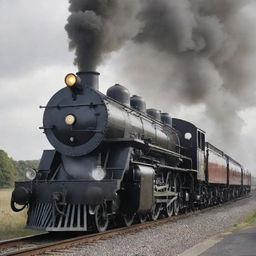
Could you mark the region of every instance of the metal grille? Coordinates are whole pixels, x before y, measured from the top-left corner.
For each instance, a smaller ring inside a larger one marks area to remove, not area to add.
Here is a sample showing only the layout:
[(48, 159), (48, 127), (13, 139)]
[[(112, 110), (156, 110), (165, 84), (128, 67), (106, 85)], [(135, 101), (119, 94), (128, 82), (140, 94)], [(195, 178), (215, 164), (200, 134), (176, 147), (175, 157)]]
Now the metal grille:
[(35, 203), (37, 204), (30, 205), (28, 213), (27, 228), (32, 229), (37, 229), (49, 231), (87, 231), (87, 212), (86, 205), (81, 205), (69, 204), (62, 209), (64, 215), (60, 215), (56, 213), (53, 204), (47, 203)]

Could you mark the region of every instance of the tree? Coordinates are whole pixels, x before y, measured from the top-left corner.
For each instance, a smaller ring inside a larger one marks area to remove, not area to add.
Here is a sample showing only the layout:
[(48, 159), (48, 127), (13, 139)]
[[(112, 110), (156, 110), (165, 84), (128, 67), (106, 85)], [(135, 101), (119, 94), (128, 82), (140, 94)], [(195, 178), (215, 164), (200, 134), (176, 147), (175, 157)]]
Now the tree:
[(15, 171), (15, 180), (18, 181), (24, 181), (25, 179), (25, 175), (27, 170), (30, 169), (37, 169), (39, 165), (39, 161), (37, 160), (29, 160), (25, 161), (19, 160), (21, 161), (16, 161), (12, 160)]
[(1, 150), (0, 151), (0, 187), (9, 187), (13, 185), (15, 177), (15, 172), (13, 163), (5, 151)]

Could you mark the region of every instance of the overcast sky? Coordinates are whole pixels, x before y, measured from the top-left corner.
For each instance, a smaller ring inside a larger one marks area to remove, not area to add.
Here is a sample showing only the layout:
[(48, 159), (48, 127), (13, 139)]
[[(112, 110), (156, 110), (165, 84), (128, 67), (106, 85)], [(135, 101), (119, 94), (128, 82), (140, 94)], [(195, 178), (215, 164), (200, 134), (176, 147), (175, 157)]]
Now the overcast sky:
[[(0, 110), (0, 148), (8, 152), (10, 156), (17, 160), (39, 159), (44, 149), (51, 148), (45, 136), (39, 128), (42, 124), (43, 111), (39, 109), (39, 105), (45, 105), (53, 94), (59, 89), (65, 86), (63, 80), (66, 74), (70, 72), (76, 72), (77, 68), (73, 64), (74, 53), (68, 50), (68, 44), (67, 35), (64, 29), (68, 15), (68, 1), (62, 0), (45, 0), (41, 1), (35, 0), (0, 0), (0, 87), (1, 91)], [(256, 113), (255, 108), (248, 108), (238, 113), (244, 122), (241, 135), (242, 141), (240, 149), (227, 149), (233, 156), (238, 158), (256, 174), (254, 164), (256, 153)], [(98, 70), (101, 74), (100, 90), (105, 92), (108, 87), (117, 82), (127, 86), (133, 94), (140, 93), (130, 79), (125, 78), (125, 72), (119, 71), (122, 50), (110, 56)], [(210, 139), (214, 132), (211, 126), (211, 121), (204, 117), (205, 106), (200, 105), (172, 107), (169, 112), (174, 116), (192, 121), (208, 132)], [(146, 98), (149, 107), (154, 106), (160, 107), (163, 102)], [(221, 146), (219, 141), (217, 146)], [(136, 81), (139, 83), (144, 81)]]

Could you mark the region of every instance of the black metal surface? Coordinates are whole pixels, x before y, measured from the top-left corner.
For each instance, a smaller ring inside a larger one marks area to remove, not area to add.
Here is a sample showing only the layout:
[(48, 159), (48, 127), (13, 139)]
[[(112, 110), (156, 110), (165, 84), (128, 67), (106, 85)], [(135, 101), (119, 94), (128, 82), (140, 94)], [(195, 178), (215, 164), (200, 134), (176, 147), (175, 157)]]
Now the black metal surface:
[(55, 150), (44, 150), (41, 158), (38, 170), (40, 174), (40, 179), (42, 179), (43, 180), (48, 178), (49, 180), (51, 177), (52, 176), (47, 176), (53, 173), (57, 168), (60, 162), (61, 157), (59, 153)]
[[(128, 146), (122, 145), (112, 145), (110, 149), (108, 157), (108, 161), (106, 162), (106, 166), (105, 166), (107, 174), (107, 177), (116, 180), (122, 180), (125, 171), (127, 171), (129, 167), (129, 163), (131, 158), (131, 154), (132, 148)], [(118, 185), (118, 189), (120, 188)]]
[[(74, 101), (72, 94), (69, 88), (64, 88), (52, 97), (45, 110), (44, 117), (44, 125), (47, 138), (57, 151), (65, 155), (77, 157), (90, 153), (99, 147), (103, 139), (112, 138), (134, 138), (143, 139), (162, 147), (177, 152), (179, 151), (179, 143), (176, 132), (171, 129), (167, 129), (160, 123), (154, 123), (151, 119), (144, 115), (138, 116), (138, 112), (134, 112), (129, 108), (123, 108), (117, 103), (89, 88), (85, 88), (80, 94), (79, 93)], [(64, 118), (68, 115), (74, 115), (77, 121), (72, 125), (67, 125)], [(159, 121), (160, 117), (155, 121)]]
[[(182, 145), (181, 150), (181, 154), (191, 158), (193, 163), (192, 169), (198, 170), (197, 153), (198, 146), (197, 143), (197, 131), (198, 131), (197, 127), (193, 124), (184, 120), (174, 118), (172, 121), (173, 121), (173, 128), (177, 130), (178, 130), (179, 137), (181, 145)], [(190, 133), (192, 136), (190, 140), (186, 140), (185, 137), (185, 133)], [(183, 167), (187, 168), (186, 166)]]
[(45, 181), (39, 182), (39, 181), (31, 183), (32, 182), (16, 182), (15, 185), (16, 188), (20, 187), (24, 187), (26, 189), (31, 189), (32, 193), (30, 203), (34, 201), (44, 203), (52, 203), (53, 201), (52, 197), (54, 193), (58, 192), (64, 195), (64, 199), (65, 203), (83, 204), (96, 205), (100, 203), (105, 199), (107, 200), (111, 200), (115, 199), (116, 195), (117, 184), (117, 180), (110, 180), (96, 181), (90, 180), (84, 181), (80, 180), (78, 181)]
[(164, 124), (169, 126), (172, 127), (172, 120), (171, 116), (167, 113), (161, 113), (161, 120)]
[(135, 201), (137, 199), (137, 212), (145, 212), (149, 211), (152, 207), (154, 203), (153, 190), (154, 192), (154, 181), (155, 171), (153, 167), (140, 165), (136, 165), (134, 168), (134, 180), (138, 182), (139, 182), (139, 188), (137, 197), (138, 198), (134, 198)]
[(137, 139), (133, 139), (127, 138), (129, 139), (122, 138), (124, 139), (109, 139), (105, 140), (105, 143), (112, 145), (118, 144), (121, 145), (129, 145), (130, 147), (140, 149), (150, 154), (159, 156), (159, 154), (166, 157), (167, 161), (172, 167), (176, 168), (177, 164), (181, 158), (182, 162), (186, 162), (190, 169), (192, 165), (192, 161), (191, 158), (185, 156), (180, 154), (175, 151), (165, 149), (152, 144), (142, 140)]
[(130, 105), (130, 94), (128, 90), (128, 89), (121, 85), (117, 84), (111, 87), (107, 90), (107, 96), (122, 104), (123, 104), (129, 107)]
[(138, 111), (145, 113), (146, 113), (146, 104), (145, 100), (140, 96), (134, 95), (130, 98), (130, 103), (131, 107)]
[(161, 114), (159, 110), (152, 108), (151, 109), (147, 109), (147, 114), (153, 118), (159, 121), (161, 121)]
[[(98, 155), (96, 154), (87, 154), (87, 155), (75, 158), (63, 155), (62, 156), (61, 161), (62, 163), (61, 170), (56, 177), (57, 180), (65, 180), (66, 175), (67, 176), (69, 180), (88, 180), (92, 179), (92, 173), (93, 169), (95, 169), (98, 163)], [(63, 176), (64, 172), (66, 174)]]
[(99, 75), (101, 75), (97, 72), (78, 72), (77, 74), (80, 79), (81, 79), (81, 83), (83, 88), (90, 88), (95, 90), (99, 90)]
[(11, 200), (16, 203), (20, 205), (26, 205), (29, 201), (31, 197), (31, 192), (32, 192), (30, 188), (31, 187), (26, 187), (20, 186), (16, 188), (15, 188), (13, 192), (12, 193), (12, 198)]
[[(89, 88), (84, 89), (81, 94), (77, 95), (75, 103), (70, 92), (69, 88), (64, 88), (52, 97), (47, 106), (70, 105), (72, 107), (59, 108), (46, 108), (45, 110), (43, 122), (45, 127), (55, 127), (52, 129), (46, 129), (45, 133), (48, 139), (55, 149), (64, 155), (75, 156), (81, 156), (89, 153), (99, 146), (104, 137), (107, 121), (107, 109), (101, 96), (93, 90)], [(76, 121), (74, 125), (70, 126), (65, 123), (65, 117), (71, 114), (76, 117)], [(73, 105), (80, 105), (82, 104), (85, 106), (73, 107)]]

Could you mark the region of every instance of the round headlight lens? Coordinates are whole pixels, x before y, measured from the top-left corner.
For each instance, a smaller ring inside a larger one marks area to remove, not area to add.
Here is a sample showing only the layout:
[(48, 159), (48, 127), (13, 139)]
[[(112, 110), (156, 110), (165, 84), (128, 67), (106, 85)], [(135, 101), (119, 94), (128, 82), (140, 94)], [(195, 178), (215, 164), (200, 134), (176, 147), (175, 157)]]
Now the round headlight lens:
[(67, 115), (65, 118), (65, 122), (66, 124), (71, 126), (72, 125), (76, 122), (76, 119), (74, 115), (70, 114), (71, 115)]
[(66, 85), (70, 87), (72, 87), (77, 84), (78, 80), (77, 76), (75, 74), (69, 73), (71, 74), (66, 75), (65, 80)]
[(31, 181), (35, 179), (36, 177), (37, 173), (34, 169), (30, 169), (28, 170), (27, 170), (26, 174), (26, 178)]
[(93, 170), (91, 174), (91, 175), (94, 180), (100, 181), (104, 179), (106, 174), (105, 170), (99, 165), (94, 169)]
[(192, 134), (188, 132), (186, 134), (185, 132), (184, 138), (187, 140), (191, 140), (192, 138)]

